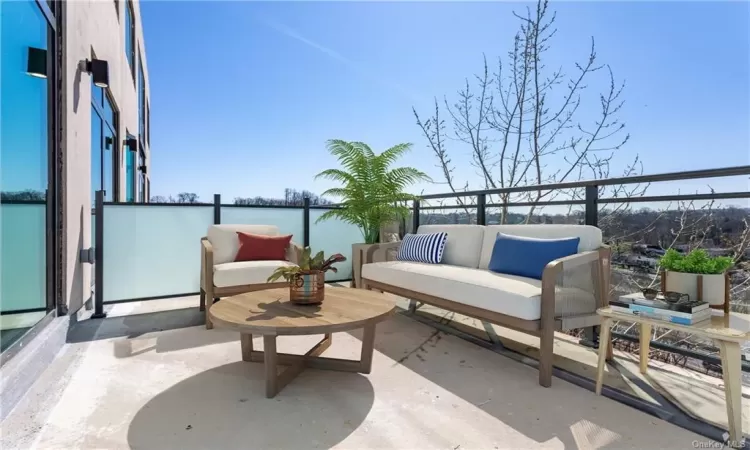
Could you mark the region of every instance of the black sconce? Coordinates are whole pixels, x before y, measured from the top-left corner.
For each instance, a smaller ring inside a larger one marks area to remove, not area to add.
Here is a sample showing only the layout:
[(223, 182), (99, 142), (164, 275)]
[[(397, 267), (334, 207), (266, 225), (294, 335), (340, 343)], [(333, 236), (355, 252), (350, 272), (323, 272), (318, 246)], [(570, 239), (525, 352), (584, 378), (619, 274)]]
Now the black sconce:
[(137, 139), (133, 137), (128, 137), (124, 142), (125, 146), (127, 147), (129, 151), (134, 152), (136, 152), (138, 147), (137, 143)]
[(30, 47), (28, 49), (27, 72), (30, 76), (41, 78), (47, 78), (47, 50), (31, 47)]
[(105, 136), (105, 148), (109, 150), (114, 142), (114, 139), (111, 137), (107, 136), (106, 138)]
[(108, 62), (103, 60), (91, 59), (93, 60), (86, 60), (86, 71), (92, 75), (94, 84), (99, 87), (104, 88), (109, 87)]
[(148, 173), (147, 172), (147, 166), (145, 165), (141, 165), (140, 167), (139, 165), (139, 170), (144, 174)]

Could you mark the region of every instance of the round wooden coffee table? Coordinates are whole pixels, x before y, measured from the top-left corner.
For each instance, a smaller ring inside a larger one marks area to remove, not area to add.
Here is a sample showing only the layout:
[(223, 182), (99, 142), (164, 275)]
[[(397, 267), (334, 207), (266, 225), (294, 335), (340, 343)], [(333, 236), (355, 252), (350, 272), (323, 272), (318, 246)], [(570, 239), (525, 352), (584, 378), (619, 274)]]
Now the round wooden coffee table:
[[(325, 300), (320, 305), (310, 306), (295, 305), (289, 301), (289, 288), (282, 288), (251, 292), (224, 298), (212, 306), (209, 313), (214, 326), (235, 330), (240, 333), (242, 360), (252, 362), (265, 362), (266, 397), (272, 398), (306, 367), (350, 372), (369, 373), (371, 368), (376, 324), (388, 318), (395, 311), (395, 303), (382, 293), (368, 290), (325, 286)], [(364, 328), (360, 361), (319, 357), (331, 344), (332, 340), (331, 333), (351, 330)], [(304, 355), (277, 353), (276, 337), (282, 335), (309, 335), (324, 334), (324, 338)], [(252, 335), (263, 335), (264, 352), (253, 350)], [(278, 365), (289, 366), (279, 374)]]

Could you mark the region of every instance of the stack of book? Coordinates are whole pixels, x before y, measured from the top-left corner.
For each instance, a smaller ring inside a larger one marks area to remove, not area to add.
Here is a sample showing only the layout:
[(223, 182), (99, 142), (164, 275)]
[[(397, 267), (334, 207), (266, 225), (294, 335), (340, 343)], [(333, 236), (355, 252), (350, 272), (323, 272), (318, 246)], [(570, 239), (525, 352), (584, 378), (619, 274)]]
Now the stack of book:
[(642, 293), (634, 293), (618, 297), (620, 299), (610, 301), (610, 305), (613, 311), (646, 317), (653, 319), (684, 325), (691, 325), (701, 321), (711, 318), (711, 311), (707, 302), (695, 300), (681, 300), (677, 302), (668, 302), (660, 295), (656, 298), (652, 300), (646, 299)]

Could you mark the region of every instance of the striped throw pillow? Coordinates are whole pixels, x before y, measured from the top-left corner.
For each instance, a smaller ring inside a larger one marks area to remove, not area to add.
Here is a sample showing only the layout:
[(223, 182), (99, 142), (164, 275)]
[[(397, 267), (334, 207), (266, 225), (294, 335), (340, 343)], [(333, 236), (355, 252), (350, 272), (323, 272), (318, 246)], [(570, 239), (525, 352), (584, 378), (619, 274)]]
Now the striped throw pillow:
[(443, 232), (438, 233), (422, 234), (408, 234), (403, 237), (396, 259), (400, 261), (405, 261), (420, 262), (434, 264), (438, 264), (441, 262), (447, 238), (447, 233)]

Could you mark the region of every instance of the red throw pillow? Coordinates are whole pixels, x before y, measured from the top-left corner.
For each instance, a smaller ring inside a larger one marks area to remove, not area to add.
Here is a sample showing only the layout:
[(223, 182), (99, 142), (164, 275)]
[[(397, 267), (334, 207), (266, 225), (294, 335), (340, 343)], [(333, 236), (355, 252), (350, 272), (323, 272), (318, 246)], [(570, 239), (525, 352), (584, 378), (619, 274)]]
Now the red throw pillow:
[(279, 236), (272, 236), (249, 234), (237, 232), (240, 243), (239, 249), (235, 258), (235, 262), (244, 261), (263, 261), (268, 260), (285, 261), (287, 248), (288, 248), (293, 235)]

